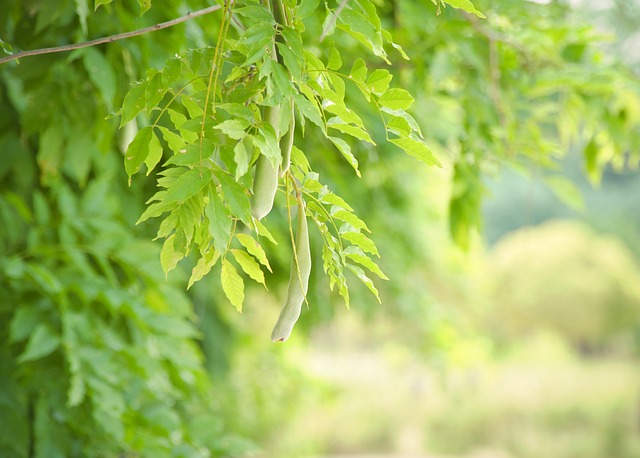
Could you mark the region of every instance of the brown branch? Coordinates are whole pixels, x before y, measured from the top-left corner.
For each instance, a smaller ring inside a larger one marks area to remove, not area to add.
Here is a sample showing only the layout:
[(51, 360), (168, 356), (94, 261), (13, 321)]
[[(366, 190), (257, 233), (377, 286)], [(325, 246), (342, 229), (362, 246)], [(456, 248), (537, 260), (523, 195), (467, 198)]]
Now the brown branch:
[(89, 41), (62, 46), (24, 51), (8, 56), (0, 58), (0, 64), (21, 58), (37, 55), (64, 52), (116, 41), (148, 33), (170, 27), (194, 18), (217, 11), (222, 8), (219, 4), (210, 7), (195, 11), (178, 18), (134, 31), (122, 33)]

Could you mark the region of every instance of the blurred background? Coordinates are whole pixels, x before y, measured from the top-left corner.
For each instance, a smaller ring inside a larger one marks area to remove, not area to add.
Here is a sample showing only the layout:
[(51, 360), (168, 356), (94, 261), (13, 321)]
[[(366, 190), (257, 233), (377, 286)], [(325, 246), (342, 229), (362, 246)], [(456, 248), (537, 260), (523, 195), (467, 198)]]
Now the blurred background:
[[(0, 65), (0, 236), (0, 339), (0, 456), (141, 456), (489, 458), (632, 458), (640, 456), (640, 176), (637, 168), (640, 150), (640, 2), (633, 0), (568, 1), (474, 0), (485, 19), (430, 0), (375, 1), (384, 25), (412, 59), (390, 54), (395, 85), (409, 90), (416, 100), (412, 112), (443, 168), (427, 167), (388, 144), (377, 113), (354, 90), (347, 93), (379, 146), (351, 143), (363, 176), (359, 179), (339, 153), (311, 128), (295, 139), (323, 180), (365, 220), (380, 251), (380, 266), (391, 280), (377, 283), (382, 303), (353, 281), (349, 311), (319, 268), (313, 269), (307, 307), (286, 344), (271, 344), (269, 336), (285, 293), (290, 255), (284, 197), (265, 221), (279, 244), (266, 247), (275, 272), (267, 277), (268, 290), (248, 286), (243, 314), (238, 314), (221, 292), (218, 269), (186, 291), (186, 281), (195, 261), (187, 259), (166, 281), (159, 264), (158, 222), (135, 223), (155, 189), (154, 177), (137, 177), (129, 189), (122, 165), (117, 120), (104, 118), (119, 107), (130, 83), (185, 48), (210, 45), (219, 24), (214, 16), (89, 52), (28, 58), (17, 65)], [(8, 1), (0, 16), (0, 39), (20, 50), (59, 45), (63, 37), (89, 39), (160, 22), (208, 5), (197, 0), (158, 2), (141, 18), (137, 2), (113, 2), (90, 14), (73, 2)], [(320, 13), (305, 20), (309, 50), (324, 56), (332, 42), (318, 42), (326, 15)], [(340, 30), (333, 38), (345, 61), (363, 56), (362, 46)], [(314, 265), (321, 266), (321, 238), (311, 230)], [(386, 65), (371, 56), (368, 68)]]

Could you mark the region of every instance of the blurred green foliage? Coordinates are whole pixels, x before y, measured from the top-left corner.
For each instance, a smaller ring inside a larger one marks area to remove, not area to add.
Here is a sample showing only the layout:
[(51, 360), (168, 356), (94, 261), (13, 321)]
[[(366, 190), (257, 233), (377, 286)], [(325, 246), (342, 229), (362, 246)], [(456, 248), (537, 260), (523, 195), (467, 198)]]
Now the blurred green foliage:
[(552, 330), (587, 352), (610, 349), (631, 353), (638, 350), (635, 336), (640, 328), (640, 270), (630, 251), (617, 239), (598, 235), (579, 223), (563, 222), (552, 222), (526, 230), (522, 230), (501, 240), (493, 249), (489, 261), (489, 280), (496, 292), (492, 300), (493, 304), (486, 310), (489, 328), (513, 338), (541, 329)]
[[(265, 273), (269, 293), (249, 287), (243, 316), (238, 315), (209, 276), (185, 293), (188, 275), (197, 261), (190, 257), (166, 278), (161, 266), (156, 222), (136, 223), (156, 189), (152, 179), (137, 178), (129, 188), (119, 144), (129, 139), (113, 117), (135, 81), (156, 81), (169, 58), (188, 55), (190, 69), (197, 59), (211, 58), (211, 49), (187, 50), (215, 45), (221, 15), (214, 14), (148, 35), (75, 52), (26, 58), (0, 66), (0, 362), (0, 424), (9, 426), (0, 437), (1, 456), (243, 456), (260, 446), (271, 453), (313, 452), (315, 443), (293, 444), (303, 410), (315, 399), (341, 399), (317, 374), (303, 371), (305, 335), (337, 313), (338, 292), (330, 292), (320, 268), (314, 269), (301, 331), (286, 347), (270, 348), (265, 323), (273, 321), (287, 276), (291, 256), (285, 199), (280, 194), (267, 222), (278, 245), (265, 244), (274, 274)], [(590, 27), (576, 21), (563, 1), (547, 5), (511, 0), (473, 2), (486, 20), (445, 5), (466, 6), (462, 1), (401, 0), (376, 3), (382, 24), (413, 59), (406, 62), (398, 51), (388, 53), (395, 85), (409, 90), (415, 100), (412, 112), (428, 146), (445, 166), (442, 170), (429, 169), (386, 141), (388, 134), (367, 95), (348, 88), (345, 103), (358, 113), (376, 145), (346, 137), (345, 141), (363, 177), (357, 178), (345, 144), (333, 146), (311, 122), (294, 139), (324, 184), (344, 197), (370, 229), (381, 254), (381, 266), (391, 281), (379, 287), (384, 309), (365, 295), (366, 284), (353, 287), (351, 308), (361, 312), (354, 321), (371, 325), (398, 370), (409, 358), (399, 344), (409, 344), (432, 362), (463, 364), (491, 356), (490, 338), (521, 330), (516, 315), (530, 305), (515, 295), (501, 296), (517, 284), (542, 293), (526, 324), (567, 334), (578, 343), (605, 344), (625, 328), (620, 317), (636, 317), (635, 275), (625, 252), (578, 229), (564, 229), (582, 260), (565, 262), (574, 278), (552, 279), (560, 289), (587, 279), (599, 297), (619, 301), (620, 318), (590, 295), (584, 299), (596, 316), (576, 306), (570, 312), (585, 318), (561, 322), (550, 307), (559, 299), (543, 280), (544, 266), (518, 263), (516, 248), (490, 255), (512, 261), (494, 272), (503, 286), (495, 296), (478, 296), (480, 287), (466, 277), (472, 261), (451, 247), (447, 227), (458, 245), (473, 247), (485, 190), (483, 177), (504, 165), (556, 176), (569, 145), (582, 153), (588, 177), (597, 183), (606, 163), (619, 168), (637, 164), (639, 136), (631, 135), (640, 120), (638, 82), (626, 68), (607, 58), (598, 46), (601, 39)], [(200, 1), (150, 3), (145, 1), (6, 1), (0, 11), (2, 49), (15, 51), (61, 45), (127, 31), (168, 20), (207, 5)], [(494, 405), (480, 393), (474, 404), (444, 406), (424, 427), (439, 437), (430, 445), (449, 454), (469, 449), (473, 443), (508, 437), (517, 456), (537, 456), (523, 450), (534, 439), (518, 436), (503, 425), (511, 420), (570, 424), (583, 407), (583, 397), (556, 412), (542, 411), (533, 416)], [(335, 45), (347, 70), (362, 57), (371, 72), (387, 68), (380, 50), (343, 23), (334, 36), (318, 40), (340, 3), (304, 1), (304, 48), (327, 61)], [(624, 395), (619, 409), (588, 404), (584, 431), (603, 431), (596, 441), (560, 456), (599, 456), (633, 456), (638, 444), (616, 439), (618, 413), (630, 415)], [(492, 300), (515, 319), (493, 325), (501, 331), (477, 336), (477, 323), (462, 312), (479, 309)], [(373, 419), (373, 435), (363, 424), (361, 435), (382, 451), (395, 440), (387, 417)], [(350, 438), (326, 440), (322, 452), (357, 446), (358, 433)], [(314, 265), (322, 265), (322, 236), (311, 232)], [(556, 180), (554, 189), (572, 201), (572, 184)], [(533, 243), (548, 247), (555, 234), (541, 234)], [(559, 262), (562, 251), (549, 249), (546, 264)], [(162, 160), (174, 157), (168, 141), (162, 141)], [(144, 113), (136, 117), (143, 129), (150, 122)], [(588, 326), (583, 323), (597, 316), (609, 318)], [(381, 309), (386, 317), (380, 329), (375, 323)], [(327, 435), (336, 430), (336, 422), (326, 423)], [(552, 448), (551, 430), (543, 437)], [(605, 245), (594, 254), (593, 243)], [(487, 418), (497, 412), (495, 426)]]

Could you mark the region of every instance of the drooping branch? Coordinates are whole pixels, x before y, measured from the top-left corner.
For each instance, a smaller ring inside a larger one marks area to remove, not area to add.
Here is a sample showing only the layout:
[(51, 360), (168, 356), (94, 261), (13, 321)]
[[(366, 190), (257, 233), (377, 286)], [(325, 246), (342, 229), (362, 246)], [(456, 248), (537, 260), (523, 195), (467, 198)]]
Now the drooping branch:
[(96, 39), (84, 42), (54, 47), (23, 51), (12, 55), (0, 58), (0, 65), (13, 60), (36, 55), (64, 52), (116, 41), (152, 32), (173, 26), (194, 18), (214, 12), (221, 9), (221, 5), (214, 5), (203, 9), (188, 13), (185, 15), (172, 20), (133, 31)]

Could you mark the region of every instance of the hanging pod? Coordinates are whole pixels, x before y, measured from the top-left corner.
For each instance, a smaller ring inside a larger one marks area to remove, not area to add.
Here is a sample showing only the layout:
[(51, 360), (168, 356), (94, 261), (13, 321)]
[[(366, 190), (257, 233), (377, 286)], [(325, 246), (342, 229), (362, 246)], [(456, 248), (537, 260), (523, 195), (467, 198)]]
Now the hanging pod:
[[(251, 210), (252, 214), (256, 219), (260, 220), (266, 216), (272, 209), (278, 185), (278, 168), (273, 166), (270, 160), (261, 153), (256, 163), (253, 187), (253, 194), (251, 200)], [(277, 129), (280, 113), (280, 105), (265, 108), (265, 121), (276, 129), (276, 135), (279, 136)]]
[(307, 220), (302, 200), (298, 198), (298, 217), (297, 231), (295, 245), (295, 252), (291, 263), (290, 274), (287, 292), (287, 296), (272, 332), (271, 338), (273, 342), (280, 341), (284, 342), (288, 339), (296, 322), (301, 314), (301, 310), (308, 288), (308, 282), (311, 270), (311, 258)]
[(280, 170), (280, 176), (281, 178), (285, 175), (288, 170), (290, 166), (291, 153), (294, 141), (295, 135), (295, 105), (293, 99), (291, 99), (291, 119), (288, 130), (285, 134), (280, 140), (279, 144), (282, 156), (282, 160)]

